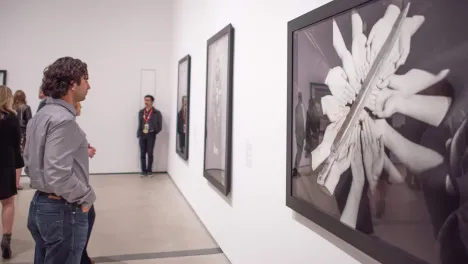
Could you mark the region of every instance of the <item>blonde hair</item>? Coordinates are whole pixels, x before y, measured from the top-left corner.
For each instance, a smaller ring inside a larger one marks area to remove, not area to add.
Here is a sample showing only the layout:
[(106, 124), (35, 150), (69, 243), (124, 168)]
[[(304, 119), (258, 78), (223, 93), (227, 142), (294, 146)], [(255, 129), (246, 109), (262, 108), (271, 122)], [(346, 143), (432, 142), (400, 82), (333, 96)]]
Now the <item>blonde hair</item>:
[(4, 85), (0, 85), (0, 112), (5, 112), (10, 113), (16, 115), (16, 111), (13, 110), (13, 95), (11, 89)]

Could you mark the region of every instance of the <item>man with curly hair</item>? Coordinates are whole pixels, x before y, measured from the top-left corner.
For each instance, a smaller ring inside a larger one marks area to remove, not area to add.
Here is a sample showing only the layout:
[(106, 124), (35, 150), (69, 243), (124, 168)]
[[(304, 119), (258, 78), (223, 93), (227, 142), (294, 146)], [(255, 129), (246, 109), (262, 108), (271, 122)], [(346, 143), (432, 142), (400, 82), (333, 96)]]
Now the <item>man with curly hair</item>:
[(57, 60), (44, 70), (41, 88), (47, 99), (46, 104), (28, 123), (25, 148), (24, 153), (25, 171), (30, 178), (32, 188), (37, 190), (31, 201), (27, 225), (36, 243), (34, 264), (46, 263), (51, 264), (80, 263), (82, 253), (86, 244), (88, 229), (88, 213), (96, 198), (94, 191), (89, 182), (89, 171), (88, 142), (85, 135), (76, 122), (76, 103), (84, 101), (89, 89), (87, 65), (79, 59), (64, 57)]

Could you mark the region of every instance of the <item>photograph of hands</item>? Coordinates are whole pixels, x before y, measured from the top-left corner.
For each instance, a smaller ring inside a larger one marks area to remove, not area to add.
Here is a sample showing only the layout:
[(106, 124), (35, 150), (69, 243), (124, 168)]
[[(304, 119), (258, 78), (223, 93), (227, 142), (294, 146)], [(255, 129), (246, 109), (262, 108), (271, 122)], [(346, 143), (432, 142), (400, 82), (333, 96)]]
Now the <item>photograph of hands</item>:
[(468, 10), (468, 2), (460, 0), (429, 0), (425, 1), (391, 0), (374, 1), (294, 32), (293, 37), (293, 85), (291, 161), (292, 175), (292, 195), (334, 217), (342, 223), (377, 240), (401, 249), (428, 263), (468, 263), (468, 252), (461, 241), (467, 241), (460, 230), (464, 227), (456, 217), (468, 212), (463, 197), (468, 197), (468, 182), (462, 184), (466, 165), (465, 153), (466, 116), (468, 112), (468, 36), (460, 25), (468, 25), (468, 17), (462, 10)]

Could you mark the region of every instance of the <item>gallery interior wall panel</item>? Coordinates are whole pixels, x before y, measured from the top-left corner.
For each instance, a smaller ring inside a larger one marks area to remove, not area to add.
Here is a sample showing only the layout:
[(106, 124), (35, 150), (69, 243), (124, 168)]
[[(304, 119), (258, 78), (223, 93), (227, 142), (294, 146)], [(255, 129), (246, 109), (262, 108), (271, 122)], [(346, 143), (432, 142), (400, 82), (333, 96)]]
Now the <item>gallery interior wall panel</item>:
[[(39, 103), (38, 92), (44, 68), (58, 58), (64, 56), (70, 56), (82, 59), (88, 66), (91, 89), (83, 104), (82, 115), (76, 120), (86, 133), (89, 141), (97, 150), (97, 154), (90, 163), (90, 173), (119, 173), (140, 171), (138, 141), (136, 137), (137, 116), (142, 98), (140, 98), (140, 69), (155, 69), (158, 75), (157, 82), (159, 101), (157, 107), (163, 114), (164, 122), (169, 122), (172, 101), (161, 99), (171, 94), (168, 88), (169, 79), (167, 70), (171, 51), (171, 19), (172, 1), (139, 0), (137, 4), (126, 1), (100, 1), (84, 0), (79, 2), (59, 1), (2, 1), (0, 12), (0, 32), (1, 36), (0, 49), (0, 70), (8, 69), (8, 85), (14, 90), (20, 89), (26, 92), (28, 102), (34, 114)], [(70, 14), (62, 10), (74, 10), (75, 13), (86, 14), (86, 19), (70, 19)], [(168, 161), (157, 161), (158, 167), (164, 170)], [(158, 156), (167, 157), (167, 149)], [(69, 21), (66, 23), (57, 23), (57, 21)], [(163, 129), (167, 132), (167, 123)], [(161, 144), (164, 137), (159, 137)]]
[[(294, 263), (378, 263), (292, 210), (285, 205), (286, 172), (287, 82), (287, 22), (328, 2), (303, 0), (285, 1), (206, 1), (198, 2), (179, 0), (174, 3), (174, 18), (173, 32), (174, 48), (171, 59), (170, 76), (173, 103), (177, 101), (177, 61), (184, 56), (190, 53), (192, 64), (190, 122), (190, 158), (187, 163), (174, 151), (169, 152), (169, 174), (231, 262), (241, 264), (271, 263), (275, 264)], [(205, 119), (206, 81), (206, 40), (230, 22), (235, 28), (234, 84), (233, 90), (232, 189), (230, 197), (225, 197), (203, 178), (204, 150), (203, 138)], [(170, 145), (175, 146), (176, 112), (172, 110), (172, 119)]]

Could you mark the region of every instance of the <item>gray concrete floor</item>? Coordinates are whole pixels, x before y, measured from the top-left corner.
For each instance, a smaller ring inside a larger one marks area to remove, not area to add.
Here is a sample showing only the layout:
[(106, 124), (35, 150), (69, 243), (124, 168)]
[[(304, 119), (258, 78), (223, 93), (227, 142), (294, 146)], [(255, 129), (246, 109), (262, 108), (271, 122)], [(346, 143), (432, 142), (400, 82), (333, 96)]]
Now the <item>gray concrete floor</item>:
[[(90, 256), (96, 259), (97, 263), (164, 264), (229, 264), (229, 262), (167, 174), (158, 174), (153, 178), (141, 178), (137, 175), (101, 175), (91, 176), (91, 182), (96, 192), (98, 198), (95, 204), (96, 216), (96, 221), (88, 248)], [(35, 191), (29, 188), (29, 179), (22, 176), (22, 185), (25, 189), (16, 196), (16, 211), (12, 245), (13, 259), (3, 263), (33, 263), (34, 243), (26, 226), (29, 204)]]

